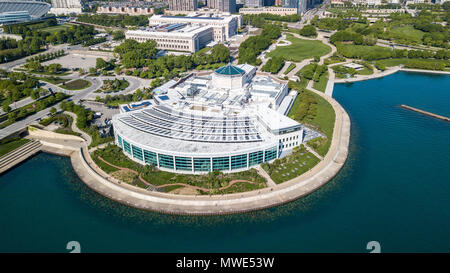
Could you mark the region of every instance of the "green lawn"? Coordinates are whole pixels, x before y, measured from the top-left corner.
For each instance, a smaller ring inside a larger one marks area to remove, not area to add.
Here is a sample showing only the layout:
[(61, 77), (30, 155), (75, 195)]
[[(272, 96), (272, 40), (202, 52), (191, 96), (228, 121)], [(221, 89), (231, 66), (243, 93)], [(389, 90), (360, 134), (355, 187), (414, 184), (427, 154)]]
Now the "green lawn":
[(369, 69), (366, 67), (365, 67), (362, 69), (357, 71), (356, 74), (363, 75), (369, 75), (373, 74), (373, 70)]
[(297, 177), (306, 172), (316, 165), (320, 160), (311, 153), (307, 151), (305, 147), (303, 145), (294, 148), (291, 154), (283, 158), (275, 160), (273, 163), (269, 164), (266, 163), (261, 165), (264, 170), (269, 174), (274, 182), (278, 184), (289, 180)]
[(62, 24), (64, 25), (59, 25), (45, 28), (41, 29), (41, 31), (45, 31), (50, 33), (53, 34), (54, 32), (58, 32), (58, 31), (70, 28), (73, 25), (67, 24)]
[(322, 92), (326, 92), (325, 91), (328, 81), (328, 72), (325, 72), (325, 73), (321, 75), (318, 82), (314, 82), (313, 87), (315, 89)]
[(399, 39), (404, 39), (412, 41), (417, 43), (421, 43), (422, 38), (424, 34), (424, 32), (420, 30), (415, 29), (412, 25), (405, 25), (403, 26), (398, 26), (391, 28), (390, 32), (394, 35), (394, 38)]
[[(324, 134), (325, 138), (314, 139), (308, 142), (309, 146), (322, 156), (325, 156), (330, 146), (334, 128), (335, 116), (333, 107), (323, 98), (309, 90), (306, 90), (299, 93), (288, 115), (290, 117)], [(311, 101), (316, 102), (309, 105), (305, 101)], [(300, 112), (308, 112), (304, 116)]]
[(27, 139), (20, 139), (14, 138), (16, 139), (12, 139), (0, 142), (0, 157), (16, 149), (30, 141)]
[(89, 81), (81, 79), (77, 79), (63, 84), (59, 86), (61, 87), (68, 90), (79, 90), (87, 88), (92, 84)]
[(284, 73), (285, 74), (287, 74), (294, 69), (295, 69), (296, 65), (293, 63), (291, 63)]
[(288, 46), (279, 46), (273, 51), (266, 54), (270, 57), (280, 56), (289, 61), (299, 62), (305, 59), (312, 58), (315, 56), (322, 56), (328, 54), (331, 50), (331, 48), (319, 41), (306, 40), (297, 38), (290, 34), (287, 34), (287, 38), (292, 44)]

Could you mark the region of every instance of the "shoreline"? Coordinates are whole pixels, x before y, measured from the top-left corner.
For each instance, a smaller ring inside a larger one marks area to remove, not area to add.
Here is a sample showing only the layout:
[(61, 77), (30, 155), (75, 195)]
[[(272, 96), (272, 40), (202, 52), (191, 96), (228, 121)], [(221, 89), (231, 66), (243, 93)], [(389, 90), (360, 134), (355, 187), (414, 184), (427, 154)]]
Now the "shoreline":
[(420, 73), (435, 74), (446, 75), (450, 75), (450, 71), (431, 70), (417, 69), (404, 68), (397, 66), (386, 70), (380, 73), (353, 78), (345, 79), (336, 79), (335, 78), (334, 83), (340, 84), (345, 83), (350, 83), (364, 81), (380, 78), (391, 75), (400, 71), (407, 72)]

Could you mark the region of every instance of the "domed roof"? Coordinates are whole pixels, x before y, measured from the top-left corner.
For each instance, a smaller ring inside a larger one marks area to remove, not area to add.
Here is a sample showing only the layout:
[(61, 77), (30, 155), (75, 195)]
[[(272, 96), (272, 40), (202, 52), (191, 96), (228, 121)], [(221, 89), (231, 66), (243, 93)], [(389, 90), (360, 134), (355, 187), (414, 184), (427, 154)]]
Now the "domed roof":
[(215, 73), (228, 76), (242, 75), (245, 74), (245, 71), (237, 67), (232, 65), (233, 64), (229, 64), (225, 66), (217, 69), (215, 72)]

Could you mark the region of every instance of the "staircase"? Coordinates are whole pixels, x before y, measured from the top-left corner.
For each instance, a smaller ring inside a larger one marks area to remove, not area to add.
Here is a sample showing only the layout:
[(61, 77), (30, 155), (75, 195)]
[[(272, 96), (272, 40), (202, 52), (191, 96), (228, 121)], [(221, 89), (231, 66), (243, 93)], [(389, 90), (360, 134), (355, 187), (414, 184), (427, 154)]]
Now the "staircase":
[(42, 145), (39, 141), (33, 140), (32, 140), (27, 143), (16, 149), (8, 153), (1, 157), (0, 158), (0, 174), (6, 171), (25, 160), (35, 154), (41, 150)]

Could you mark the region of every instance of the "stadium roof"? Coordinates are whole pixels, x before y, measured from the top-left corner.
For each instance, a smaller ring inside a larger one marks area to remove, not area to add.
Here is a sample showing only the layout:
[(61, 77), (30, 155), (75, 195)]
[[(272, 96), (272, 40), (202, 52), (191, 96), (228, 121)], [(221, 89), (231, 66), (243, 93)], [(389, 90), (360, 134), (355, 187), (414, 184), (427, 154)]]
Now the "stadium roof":
[(45, 2), (35, 1), (14, 1), (10, 0), (8, 1), (0, 1), (0, 13), (8, 12), (12, 12), (25, 11), (29, 12), (30, 16), (34, 18), (39, 18), (43, 16), (50, 10), (51, 6), (51, 5)]

